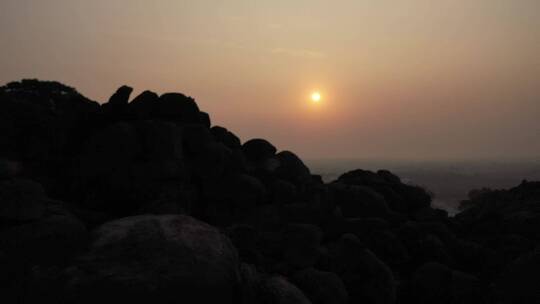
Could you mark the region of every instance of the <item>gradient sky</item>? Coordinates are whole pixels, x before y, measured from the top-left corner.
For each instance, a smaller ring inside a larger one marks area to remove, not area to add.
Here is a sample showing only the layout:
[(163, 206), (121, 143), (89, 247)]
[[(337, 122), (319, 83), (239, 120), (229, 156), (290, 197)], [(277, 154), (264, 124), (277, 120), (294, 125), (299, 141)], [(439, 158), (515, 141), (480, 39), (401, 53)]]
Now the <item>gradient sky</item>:
[[(255, 137), (267, 138), (279, 148), (295, 151), (303, 158), (343, 158), (444, 159), (482, 158), (497, 159), (539, 158), (540, 154), (540, 0), (409, 0), (303, 1), (281, 0), (264, 1), (92, 0), (0, 0), (0, 84), (26, 77), (60, 81), (75, 87), (90, 98), (103, 103), (121, 84), (133, 85), (136, 94), (146, 88), (157, 92), (178, 91), (194, 97), (202, 109), (210, 113), (213, 123), (225, 126), (245, 140)], [(323, 94), (323, 102), (316, 107), (307, 98), (314, 89)]]

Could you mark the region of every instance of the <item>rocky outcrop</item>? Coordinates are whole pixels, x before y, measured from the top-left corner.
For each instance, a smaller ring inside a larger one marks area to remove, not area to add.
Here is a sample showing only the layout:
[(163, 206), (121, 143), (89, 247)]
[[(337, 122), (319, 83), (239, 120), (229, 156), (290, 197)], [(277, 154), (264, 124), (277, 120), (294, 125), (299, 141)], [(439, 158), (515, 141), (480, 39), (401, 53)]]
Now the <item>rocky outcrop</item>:
[(147, 90), (130, 100), (132, 88), (123, 85), (102, 105), (83, 97), (74, 89), (55, 82), (24, 80), (0, 87), (0, 276), (0, 289), (8, 303), (81, 303), (110, 302), (153, 303), (381, 303), (503, 303), (538, 302), (537, 272), (540, 223), (539, 208), (540, 182), (525, 182), (509, 190), (478, 190), (464, 205), (467, 209), (454, 218), (432, 207), (430, 193), (420, 187), (407, 184), (389, 171), (352, 170), (329, 184), (312, 173), (299, 156), (289, 151), (281, 151), (265, 139), (252, 139), (244, 142), (227, 128), (211, 125), (210, 114), (201, 111), (193, 98), (179, 93), (156, 94)]

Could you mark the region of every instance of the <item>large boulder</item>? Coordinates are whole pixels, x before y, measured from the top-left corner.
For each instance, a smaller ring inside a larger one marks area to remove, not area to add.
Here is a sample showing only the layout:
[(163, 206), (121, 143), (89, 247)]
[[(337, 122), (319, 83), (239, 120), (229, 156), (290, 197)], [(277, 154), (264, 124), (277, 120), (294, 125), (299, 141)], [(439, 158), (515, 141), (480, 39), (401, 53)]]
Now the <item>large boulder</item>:
[(141, 155), (141, 147), (138, 134), (135, 126), (129, 123), (121, 122), (111, 125), (99, 131), (87, 140), (72, 173), (76, 176), (83, 177), (95, 177), (104, 174), (108, 174), (112, 171), (125, 168)]
[(38, 183), (29, 180), (19, 179), (11, 180), (0, 181), (0, 220), (6, 221), (21, 222), (38, 219), (42, 217), (46, 209), (47, 199), (43, 187)]
[(230, 240), (213, 227), (187, 216), (175, 215), (152, 216), (148, 215), (124, 218), (104, 224), (94, 232), (94, 238), (89, 252), (79, 258), (78, 263), (66, 272), (68, 278), (66, 285), (68, 303), (124, 302), (133, 303), (170, 303), (179, 301), (183, 303), (239, 303), (239, 263), (237, 253)]
[(309, 168), (304, 164), (300, 158), (293, 153), (289, 151), (282, 151), (275, 156), (279, 162), (279, 166), (276, 170), (276, 175), (281, 178), (297, 185), (302, 185), (310, 182), (312, 178)]
[(168, 93), (161, 95), (157, 104), (155, 111), (156, 116), (162, 119), (169, 120), (181, 123), (200, 123), (200, 112), (198, 107), (193, 98), (184, 95), (180, 93)]
[(274, 156), (277, 150), (272, 144), (267, 141), (263, 139), (251, 139), (243, 144), (242, 149), (248, 160), (249, 160), (255, 163), (259, 163), (264, 161)]
[(334, 273), (317, 270), (313, 268), (308, 268), (294, 273), (291, 279), (295, 284), (297, 286), (306, 294), (313, 304), (348, 304), (348, 294), (345, 286), (339, 276)]
[(127, 105), (129, 101), (129, 98), (133, 90), (134, 89), (130, 87), (125, 85), (117, 89), (117, 91), (110, 97), (109, 102), (103, 105)]
[(103, 114), (108, 121), (117, 121), (125, 119), (127, 116), (129, 98), (133, 90), (133, 88), (124, 85), (117, 89), (117, 90), (109, 99), (109, 101), (101, 106)]
[(210, 128), (211, 126), (211, 121), (210, 116), (208, 113), (204, 112), (200, 111), (202, 112), (199, 112), (199, 122), (204, 126), (207, 128)]
[(369, 250), (365, 247), (357, 237), (351, 234), (345, 234), (340, 239), (329, 251), (331, 268), (335, 273), (340, 275), (347, 289), (351, 303), (360, 303), (391, 304), (396, 302), (396, 286), (393, 275), (390, 269)]
[(226, 169), (227, 163), (231, 156), (232, 152), (226, 146), (221, 143), (213, 142), (208, 142), (193, 159), (192, 164), (193, 175), (205, 181), (215, 181), (222, 177)]
[(210, 131), (215, 140), (224, 144), (231, 149), (240, 149), (241, 147), (241, 143), (239, 138), (234, 134), (225, 128), (219, 126), (215, 126), (210, 129)]
[(44, 170), (46, 175), (53, 175), (48, 166), (50, 162), (61, 160), (65, 157), (67, 150), (71, 152), (76, 144), (85, 133), (85, 128), (90, 124), (100, 108), (98, 103), (90, 100), (78, 93), (75, 89), (56, 82), (52, 82), (33, 80), (23, 80), (19, 82), (12, 82), (0, 88), (0, 129), (3, 133), (0, 137), (0, 157), (5, 157), (13, 160), (34, 162), (39, 167)]
[(456, 215), (456, 220), (462, 229), (463, 234), (470, 235), (474, 235), (480, 239), (498, 234), (517, 234), (532, 239), (540, 239), (540, 210), (537, 203), (540, 199), (540, 182), (530, 182), (524, 181), (516, 187), (506, 190), (485, 191), (475, 196), (467, 203), (471, 207)]
[(364, 186), (368, 187), (382, 195), (386, 201), (389, 207), (395, 211), (405, 213), (411, 213), (419, 209), (430, 206), (431, 202), (431, 195), (421, 187), (402, 183), (398, 177), (386, 170), (381, 170), (375, 172), (357, 169), (346, 173), (337, 178), (339, 182), (350, 185)]
[(317, 262), (320, 255), (319, 249), (322, 238), (322, 232), (318, 226), (306, 224), (289, 224), (284, 228), (282, 237), (284, 244), (283, 255), (286, 262), (293, 267), (298, 268), (305, 268), (313, 266)]
[(141, 140), (142, 155), (145, 159), (156, 160), (180, 160), (183, 156), (183, 145), (182, 132), (181, 128), (172, 122), (152, 121), (143, 121), (135, 125)]
[(481, 286), (479, 280), (474, 276), (453, 270), (441, 264), (431, 262), (425, 264), (415, 271), (411, 280), (411, 302), (420, 304), (435, 303), (472, 303), (483, 303), (483, 298), (480, 288)]
[(335, 202), (340, 208), (343, 215), (350, 218), (363, 217), (379, 217), (384, 218), (389, 215), (389, 210), (384, 197), (372, 189), (365, 186), (344, 184), (339, 182), (330, 184), (329, 188)]
[(159, 98), (159, 97), (156, 93), (149, 91), (144, 91), (136, 97), (129, 103), (128, 110), (129, 117), (135, 119), (150, 119), (154, 118), (155, 111)]
[(21, 169), (21, 165), (17, 162), (12, 160), (0, 158), (0, 180), (7, 179), (15, 177), (19, 174), (20, 174)]
[(63, 263), (83, 248), (88, 237), (86, 227), (81, 221), (65, 210), (59, 202), (50, 201), (42, 216), (38, 219), (15, 225), (9, 227), (0, 231), (0, 247), (4, 250), (7, 255), (16, 260), (26, 263), (47, 265), (52, 264)]
[(287, 278), (278, 275), (270, 276), (265, 274), (259, 273), (253, 265), (246, 264), (242, 264), (240, 268), (241, 269), (242, 285), (242, 303), (263, 304), (309, 304), (311, 303), (301, 290), (291, 283)]
[(309, 304), (311, 303), (301, 290), (291, 283), (285, 278), (281, 276), (275, 276), (267, 279), (262, 282), (258, 296), (260, 303), (285, 304)]
[(510, 264), (497, 281), (495, 289), (497, 294), (497, 300), (504, 304), (525, 303), (540, 303), (540, 250), (537, 250), (523, 255)]

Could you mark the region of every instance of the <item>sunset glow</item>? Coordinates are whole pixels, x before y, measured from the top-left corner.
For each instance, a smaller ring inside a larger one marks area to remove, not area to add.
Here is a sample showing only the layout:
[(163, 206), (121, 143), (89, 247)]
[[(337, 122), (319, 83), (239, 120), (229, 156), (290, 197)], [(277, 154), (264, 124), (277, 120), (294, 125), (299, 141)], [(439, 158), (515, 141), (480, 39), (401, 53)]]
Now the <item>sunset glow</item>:
[(469, 0), (344, 1), (337, 4), (331, 1), (212, 1), (142, 1), (120, 0), (74, 1), (4, 0), (0, 2), (0, 39), (4, 42), (0, 54), (0, 84), (29, 77), (60, 81), (77, 89), (86, 96), (103, 104), (118, 87), (125, 84), (134, 88), (133, 97), (147, 89), (157, 93), (181, 92), (194, 98), (201, 109), (212, 115), (212, 125), (225, 126), (236, 133), (241, 140), (260, 137), (271, 139), (276, 146), (289, 149), (307, 158), (343, 157), (408, 158), (504, 158), (510, 155), (536, 158), (540, 153), (538, 117), (540, 113), (540, 1)]
[(315, 103), (319, 103), (321, 100), (321, 94), (318, 92), (313, 92), (311, 96), (311, 100)]

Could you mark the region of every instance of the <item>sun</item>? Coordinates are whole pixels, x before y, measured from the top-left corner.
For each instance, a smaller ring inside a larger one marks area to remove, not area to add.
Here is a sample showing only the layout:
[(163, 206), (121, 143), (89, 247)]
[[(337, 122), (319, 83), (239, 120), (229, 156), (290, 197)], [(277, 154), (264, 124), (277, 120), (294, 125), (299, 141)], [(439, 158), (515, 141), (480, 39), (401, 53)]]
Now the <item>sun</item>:
[(320, 93), (318, 92), (313, 92), (311, 95), (311, 99), (314, 103), (318, 103), (320, 102), (322, 97)]

